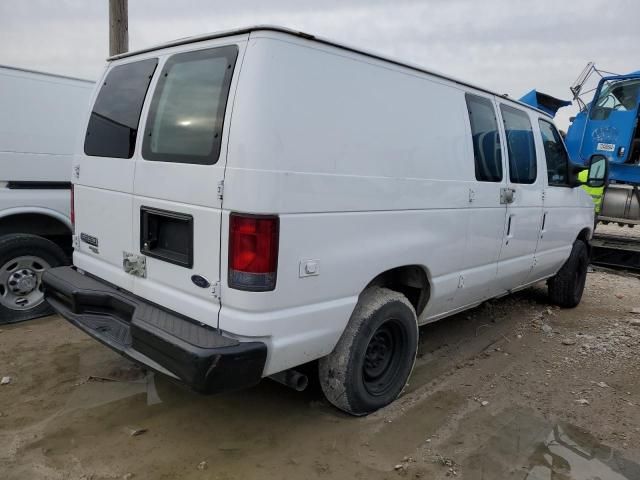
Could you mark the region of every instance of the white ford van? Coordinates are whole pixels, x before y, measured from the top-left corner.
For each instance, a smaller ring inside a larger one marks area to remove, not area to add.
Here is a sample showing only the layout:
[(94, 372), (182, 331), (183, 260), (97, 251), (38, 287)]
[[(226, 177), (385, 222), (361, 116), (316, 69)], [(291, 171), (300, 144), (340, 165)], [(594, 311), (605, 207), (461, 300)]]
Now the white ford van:
[(41, 286), (42, 273), (46, 268), (70, 264), (72, 229), (70, 216), (71, 164), (78, 135), (87, 111), (91, 94), (95, 87), (95, 82), (47, 73), (0, 65), (0, 324), (16, 322), (50, 314), (51, 310), (45, 301)]
[[(300, 389), (307, 378), (294, 368), (317, 359), (322, 389), (331, 403), (352, 414), (366, 414), (394, 401), (406, 384), (416, 356), (418, 327), (548, 278), (551, 301), (570, 308), (579, 303), (585, 282), (594, 217), (592, 200), (577, 187), (561, 137), (546, 114), (494, 93), (407, 64), (278, 27), (256, 27), (186, 39), (111, 58), (97, 89), (83, 140), (74, 159), (75, 237), (74, 266), (53, 269), (45, 274), (46, 298), (62, 316), (98, 340), (126, 356), (205, 393), (251, 386), (268, 376)], [(600, 184), (607, 162), (598, 158), (592, 164), (590, 185)]]

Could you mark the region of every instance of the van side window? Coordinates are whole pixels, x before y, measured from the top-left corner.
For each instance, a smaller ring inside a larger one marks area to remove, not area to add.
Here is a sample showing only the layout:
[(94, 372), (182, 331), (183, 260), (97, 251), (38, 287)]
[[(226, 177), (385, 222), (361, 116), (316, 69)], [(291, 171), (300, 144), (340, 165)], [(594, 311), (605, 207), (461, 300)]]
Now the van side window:
[(466, 94), (466, 103), (470, 121), (474, 153), (475, 165), (475, 176), (478, 181), (495, 182), (500, 182), (502, 179), (502, 165), (501, 150), (496, 116), (494, 106), (490, 100), (476, 95)]
[(100, 90), (91, 114), (86, 133), (84, 145), (85, 154), (91, 156), (123, 158), (131, 158), (134, 152), (137, 133), (142, 107), (150, 82), (159, 60), (153, 58), (113, 67), (108, 73)]
[(209, 165), (217, 162), (220, 149), (224, 115), (234, 67), (238, 52), (237, 46), (226, 46), (210, 49), (176, 54), (169, 58), (163, 68), (152, 101), (145, 129), (145, 139), (143, 145), (143, 157), (148, 160)]
[(529, 117), (526, 112), (507, 105), (501, 105), (501, 111), (505, 129), (509, 159), (509, 172), (511, 183), (531, 184), (536, 181), (537, 175), (536, 153), (532, 127)]
[(539, 119), (540, 130), (544, 147), (547, 168), (548, 180), (548, 185), (564, 186), (568, 186), (568, 155), (559, 133), (551, 123), (545, 120)]

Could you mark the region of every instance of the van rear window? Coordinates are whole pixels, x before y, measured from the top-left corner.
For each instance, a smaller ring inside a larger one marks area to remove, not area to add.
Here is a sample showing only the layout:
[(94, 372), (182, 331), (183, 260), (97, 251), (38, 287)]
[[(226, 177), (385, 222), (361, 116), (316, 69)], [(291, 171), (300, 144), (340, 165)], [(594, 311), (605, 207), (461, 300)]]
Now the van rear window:
[(148, 160), (209, 165), (217, 162), (220, 150), (224, 116), (234, 67), (238, 52), (237, 46), (226, 46), (210, 49), (177, 54), (169, 58), (163, 68), (152, 101), (145, 129), (145, 137), (143, 145), (143, 158)]
[(143, 103), (152, 77), (157, 65), (158, 60), (154, 58), (116, 66), (109, 71), (100, 90), (91, 114), (85, 138), (84, 149), (86, 155), (104, 157), (131, 158), (134, 152), (137, 132)]

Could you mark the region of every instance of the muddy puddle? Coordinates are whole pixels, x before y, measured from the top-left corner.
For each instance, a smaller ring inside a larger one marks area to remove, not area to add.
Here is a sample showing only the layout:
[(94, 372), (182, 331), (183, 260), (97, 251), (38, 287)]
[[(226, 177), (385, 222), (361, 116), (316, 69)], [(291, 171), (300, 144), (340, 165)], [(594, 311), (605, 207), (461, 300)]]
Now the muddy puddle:
[[(285, 478), (296, 478), (308, 475), (331, 478), (354, 478), (344, 472), (367, 472), (366, 479), (402, 475), (393, 469), (404, 458), (424, 462), (423, 468), (416, 464), (404, 476), (426, 475), (439, 456), (423, 454), (427, 439), (453, 419), (459, 427), (448, 434), (439, 449), (454, 456), (458, 478), (479, 480), (640, 480), (640, 467), (583, 430), (564, 422), (553, 424), (529, 410), (513, 407), (491, 413), (473, 406), (473, 401), (454, 391), (436, 391), (393, 415), (390, 421), (384, 413), (361, 419), (346, 417), (321, 400), (320, 392), (313, 390), (299, 394), (268, 381), (248, 391), (211, 397), (196, 395), (159, 376), (144, 372), (122, 360), (115, 360), (117, 367), (79, 382), (70, 393), (64, 407), (46, 421), (40, 434), (20, 445), (20, 455), (38, 454), (44, 463), (57, 470), (68, 468), (68, 460), (85, 447), (91, 452), (111, 452), (110, 456), (128, 464), (125, 470), (137, 471), (135, 453), (143, 455), (145, 469), (190, 478), (262, 478), (278, 474)], [(106, 459), (93, 459), (96, 478), (108, 477), (111, 468)], [(214, 477), (201, 475), (198, 465), (216, 472)]]
[(459, 424), (463, 426), (453, 437), (453, 444), (470, 443), (478, 443), (477, 448), (471, 448), (471, 452), (461, 465), (465, 478), (484, 480), (502, 479), (511, 480), (640, 480), (640, 465), (626, 459), (617, 451), (602, 444), (589, 432), (564, 422), (553, 425), (529, 411), (512, 408), (481, 419), (463, 418)]
[(640, 479), (640, 466), (623, 458), (619, 453), (609, 447), (603, 446), (590, 434), (569, 424), (557, 424), (544, 441), (539, 444), (531, 458), (532, 465), (527, 474), (526, 480), (539, 480), (571, 478), (578, 480), (598, 479), (619, 480), (629, 480)]

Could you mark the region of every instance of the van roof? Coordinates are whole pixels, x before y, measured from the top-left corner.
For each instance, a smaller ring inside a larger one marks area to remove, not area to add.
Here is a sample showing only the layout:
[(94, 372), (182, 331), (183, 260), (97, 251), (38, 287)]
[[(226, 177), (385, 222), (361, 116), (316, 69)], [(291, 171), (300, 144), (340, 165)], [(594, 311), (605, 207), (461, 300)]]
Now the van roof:
[(11, 66), (0, 64), (0, 69), (9, 70), (19, 72), (40, 75), (63, 79), (83, 82), (90, 83), (95, 83), (95, 81), (82, 78), (75, 77), (64, 75), (46, 72), (35, 70), (18, 67)]
[(508, 100), (529, 109), (534, 110), (550, 118), (548, 113), (510, 97), (470, 83), (448, 75), (397, 59), (351, 46), (303, 32), (275, 25), (255, 25), (240, 28), (181, 38), (165, 43), (154, 46), (109, 57), (107, 61), (111, 61), (161, 49), (224, 37), (251, 33), (255, 31), (272, 31), (286, 34), (314, 41), (363, 55), (434, 76)]

